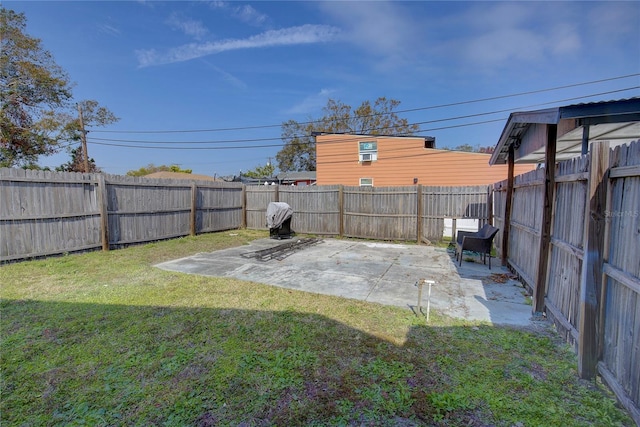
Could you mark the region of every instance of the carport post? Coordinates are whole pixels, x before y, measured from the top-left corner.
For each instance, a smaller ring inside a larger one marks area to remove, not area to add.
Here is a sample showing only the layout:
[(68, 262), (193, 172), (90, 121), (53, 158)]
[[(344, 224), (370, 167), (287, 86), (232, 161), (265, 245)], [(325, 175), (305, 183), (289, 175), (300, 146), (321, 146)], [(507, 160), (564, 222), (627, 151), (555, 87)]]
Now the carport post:
[(515, 152), (513, 143), (509, 145), (508, 152), (508, 164), (507, 187), (505, 201), (505, 207), (502, 233), (501, 256), (501, 262), (502, 266), (506, 266), (508, 261), (509, 239), (509, 234), (511, 215), (511, 210), (514, 182), (514, 172)]
[(545, 174), (543, 199), (544, 203), (542, 217), (540, 236), (540, 242), (538, 252), (538, 269), (533, 290), (533, 313), (540, 313), (545, 311), (545, 301), (547, 289), (547, 271), (549, 260), (551, 241), (551, 225), (553, 221), (555, 198), (554, 200), (555, 188), (555, 174), (557, 135), (557, 125), (553, 124), (548, 124), (546, 130), (545, 165)]

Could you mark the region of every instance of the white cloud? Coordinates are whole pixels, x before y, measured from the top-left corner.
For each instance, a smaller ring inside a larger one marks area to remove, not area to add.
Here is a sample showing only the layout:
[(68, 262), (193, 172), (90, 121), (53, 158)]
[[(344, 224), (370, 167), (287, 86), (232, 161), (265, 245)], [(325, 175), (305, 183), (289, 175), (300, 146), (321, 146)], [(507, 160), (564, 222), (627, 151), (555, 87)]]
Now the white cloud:
[(482, 66), (488, 66), (500, 64), (511, 61), (537, 61), (543, 59), (544, 45), (543, 38), (530, 31), (510, 28), (496, 30), (479, 35), (467, 40), (461, 50), (466, 59), (474, 64)]
[(234, 8), (234, 15), (244, 22), (252, 25), (259, 26), (265, 24), (268, 20), (268, 16), (261, 13), (249, 5), (245, 5)]
[(378, 1), (372, 2), (351, 2), (332, 1), (318, 3), (320, 10), (343, 25), (345, 29), (343, 39), (354, 44), (379, 58), (383, 58), (388, 62), (392, 62), (401, 67), (406, 60), (420, 56), (424, 46), (427, 42), (425, 33), (423, 29), (424, 23), (416, 20), (403, 5), (395, 2)]
[(605, 2), (607, 3), (595, 5), (587, 16), (587, 23), (596, 40), (604, 45), (618, 42), (627, 39), (631, 41), (635, 40), (636, 45), (638, 42), (638, 28), (640, 20), (640, 4), (637, 2)]
[(210, 8), (222, 10), (226, 11), (236, 18), (245, 23), (258, 27), (265, 25), (269, 20), (268, 15), (260, 12), (250, 5), (235, 6), (231, 2), (221, 1), (213, 1), (209, 3)]
[(247, 84), (238, 78), (217, 66), (213, 64), (209, 61), (205, 59), (201, 59), (201, 61), (216, 72), (221, 75), (223, 79), (230, 84), (235, 87), (244, 90), (248, 88)]
[(307, 96), (304, 100), (285, 111), (286, 114), (309, 114), (320, 110), (327, 104), (327, 100), (334, 94), (338, 91), (331, 89), (321, 89), (318, 93)]
[(566, 25), (559, 25), (550, 31), (551, 36), (550, 39), (552, 43), (550, 47), (553, 54), (556, 55), (573, 55), (580, 51), (582, 47), (581, 38), (578, 31), (574, 25), (568, 24)]
[(480, 70), (492, 70), (501, 69), (512, 64), (529, 64), (533, 65), (560, 58), (578, 54), (583, 45), (582, 38), (577, 23), (575, 11), (570, 4), (556, 3), (532, 3), (511, 2), (507, 3), (479, 3), (458, 16), (451, 16), (446, 25), (454, 26), (461, 30), (444, 43), (440, 53), (450, 56), (456, 56), (457, 60), (471, 67), (475, 67)]
[(172, 28), (181, 31), (187, 35), (199, 40), (206, 35), (208, 31), (201, 22), (188, 18), (182, 16), (177, 13), (173, 13), (167, 20), (167, 24)]
[(335, 40), (340, 31), (334, 27), (322, 25), (314, 25), (306, 24), (306, 25), (278, 30), (272, 30), (244, 39), (230, 39), (212, 42), (192, 43), (171, 49), (164, 53), (159, 53), (155, 49), (145, 50), (137, 50), (136, 53), (140, 67), (144, 67), (185, 61), (205, 56), (233, 50), (319, 43)]
[(227, 7), (227, 2), (219, 0), (213, 0), (215, 1), (211, 1), (208, 3), (211, 8), (214, 9), (219, 8), (223, 8)]
[(119, 36), (122, 32), (117, 28), (111, 25), (107, 24), (98, 24), (98, 29), (100, 32), (114, 36)]

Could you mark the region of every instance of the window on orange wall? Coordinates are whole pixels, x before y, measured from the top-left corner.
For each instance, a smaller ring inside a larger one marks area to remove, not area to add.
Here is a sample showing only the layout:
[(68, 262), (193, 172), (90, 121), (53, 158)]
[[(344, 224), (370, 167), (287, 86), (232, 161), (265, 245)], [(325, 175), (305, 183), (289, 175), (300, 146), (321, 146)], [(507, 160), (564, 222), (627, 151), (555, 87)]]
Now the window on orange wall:
[(373, 186), (373, 178), (360, 178), (360, 186)]
[(377, 160), (377, 141), (359, 141), (359, 162), (371, 162)]

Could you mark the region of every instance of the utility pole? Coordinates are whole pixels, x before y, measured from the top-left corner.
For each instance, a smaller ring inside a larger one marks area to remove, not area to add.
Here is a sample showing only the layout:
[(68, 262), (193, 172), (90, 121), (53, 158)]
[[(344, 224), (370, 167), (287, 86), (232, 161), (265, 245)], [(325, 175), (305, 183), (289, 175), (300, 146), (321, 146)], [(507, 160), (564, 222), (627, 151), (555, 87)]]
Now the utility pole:
[(81, 138), (83, 153), (83, 164), (85, 173), (89, 173), (89, 166), (87, 146), (86, 137), (86, 133), (84, 126), (82, 109), (80, 104), (77, 104), (79, 115), (80, 128), (81, 134)]

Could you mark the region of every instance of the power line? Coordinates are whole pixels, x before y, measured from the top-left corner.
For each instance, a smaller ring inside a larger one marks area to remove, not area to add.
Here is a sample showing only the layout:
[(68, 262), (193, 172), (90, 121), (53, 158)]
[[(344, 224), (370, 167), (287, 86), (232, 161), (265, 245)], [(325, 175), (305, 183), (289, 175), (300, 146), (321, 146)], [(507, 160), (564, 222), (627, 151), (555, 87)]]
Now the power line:
[[(283, 142), (276, 144), (254, 145), (227, 147), (178, 147), (156, 146), (120, 144), (104, 142), (95, 142), (89, 139), (89, 143), (97, 145), (112, 146), (127, 148), (154, 149), (177, 150), (211, 150), (234, 149), (268, 148), (273, 147), (282, 147), (287, 144)], [(475, 122), (442, 127), (425, 129), (419, 129), (418, 132), (428, 132), (436, 130), (443, 130), (464, 127), (473, 126), (490, 123), (503, 121), (507, 118), (503, 117), (497, 119)], [(329, 142), (325, 142), (322, 144), (332, 144), (348, 142), (352, 141), (352, 138), (338, 139)], [(300, 145), (311, 145), (316, 143), (300, 141)]]
[[(123, 142), (146, 144), (212, 144), (278, 141), (282, 138), (265, 138), (207, 141), (158, 141), (138, 140), (95, 138), (92, 137), (89, 142), (96, 145), (117, 146), (128, 148), (165, 149), (204, 150), (239, 149), (282, 147), (288, 143), (284, 142), (273, 144), (212, 147), (184, 147), (146, 146), (123, 144), (117, 144)], [(520, 109), (524, 109), (560, 103), (609, 94), (640, 88), (640, 86), (636, 86), (627, 88), (559, 100), (519, 107), (488, 112), (444, 118), (412, 123), (411, 125), (421, 125), (445, 122), (484, 116), (514, 111)], [(503, 118), (497, 119), (477, 122), (459, 124), (450, 126), (426, 129), (419, 129), (415, 132), (427, 132), (438, 130), (451, 129), (506, 120)], [(288, 139), (299, 138), (306, 138), (311, 135), (295, 135)], [(379, 128), (375, 129), (370, 129), (369, 132), (376, 132), (384, 130), (388, 128)], [(338, 143), (346, 141), (350, 141), (350, 139), (343, 140), (335, 140), (330, 143)], [(300, 141), (299, 143), (306, 145), (313, 144), (313, 142)]]
[[(632, 74), (566, 85), (559, 86), (551, 88), (542, 89), (497, 96), (437, 105), (400, 110), (389, 113), (378, 113), (365, 117), (373, 117), (384, 114), (401, 113), (430, 110), (470, 104), (535, 94), (589, 85), (624, 79), (634, 77), (640, 76), (640, 72)], [(246, 126), (238, 127), (205, 129), (171, 130), (139, 130), (135, 131), (107, 130), (93, 130), (92, 133), (122, 133), (137, 134), (152, 133), (156, 134), (161, 133), (198, 133), (246, 130), (273, 128), (281, 127), (283, 124), (273, 124), (269, 125)], [(306, 122), (298, 122), (300, 125), (316, 123), (320, 121), (310, 121)]]

